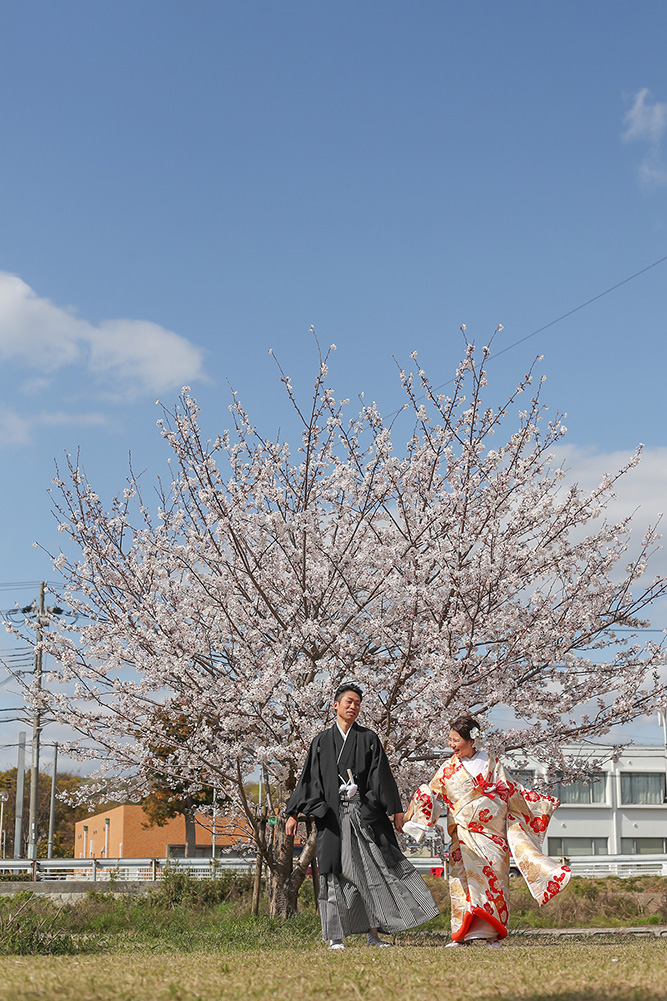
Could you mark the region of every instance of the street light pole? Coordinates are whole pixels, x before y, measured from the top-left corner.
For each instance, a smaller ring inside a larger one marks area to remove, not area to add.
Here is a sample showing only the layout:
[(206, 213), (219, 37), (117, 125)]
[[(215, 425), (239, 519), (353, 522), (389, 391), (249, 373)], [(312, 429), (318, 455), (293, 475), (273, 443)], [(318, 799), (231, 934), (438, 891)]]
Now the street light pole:
[(53, 856), (54, 838), (55, 806), (57, 773), (58, 743), (54, 742), (54, 753), (53, 772), (51, 790), (49, 818), (49, 826), (48, 839), (47, 856), (50, 860)]
[(23, 859), (23, 818), (24, 802), (25, 780), (25, 756), (26, 732), (20, 731), (18, 740), (17, 781), (16, 790), (14, 844), (13, 857), (17, 859)]
[[(37, 701), (33, 714), (33, 728), (30, 793), (29, 816), (29, 832), (28, 859), (37, 859), (37, 843), (38, 837), (37, 822), (39, 766), (41, 716), (41, 709)], [(42, 626), (45, 620), (45, 608), (44, 604), (45, 582), (40, 582), (40, 588), (39, 603), (37, 619), (33, 691), (38, 696), (41, 689), (42, 667)]]
[[(3, 789), (0, 793), (0, 847), (3, 843), (4, 829), (4, 807), (5, 803), (8, 799), (8, 793)], [(3, 851), (2, 857), (5, 857)]]
[(217, 816), (216, 806), (217, 794), (217, 790), (214, 786), (213, 793), (213, 802), (212, 825), (212, 837), (211, 841), (212, 849), (212, 859), (215, 864), (216, 848)]

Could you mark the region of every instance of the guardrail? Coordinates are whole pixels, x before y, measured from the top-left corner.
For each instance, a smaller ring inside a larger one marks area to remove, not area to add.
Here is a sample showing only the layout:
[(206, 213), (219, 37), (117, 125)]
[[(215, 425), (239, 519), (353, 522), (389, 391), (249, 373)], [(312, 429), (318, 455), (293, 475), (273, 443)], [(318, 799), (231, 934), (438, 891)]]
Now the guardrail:
[(0, 872), (25, 873), (31, 876), (33, 881), (53, 880), (86, 881), (155, 881), (163, 877), (166, 871), (188, 871), (195, 879), (214, 878), (223, 871), (250, 872), (255, 866), (255, 858), (223, 857), (214, 860), (206, 858), (200, 859), (165, 858), (123, 859), (102, 858), (76, 859), (49, 859), (29, 860), (5, 859), (0, 861)]
[[(195, 879), (213, 878), (225, 871), (247, 873), (255, 869), (255, 857), (223, 856), (214, 860), (209, 858), (176, 858), (110, 859), (100, 858), (78, 859), (8, 859), (0, 860), (0, 873), (25, 873), (31, 876), (33, 881), (53, 880), (84, 881), (158, 881), (168, 871), (187, 871)], [(580, 856), (563, 860), (571, 867), (573, 875), (596, 877), (615, 876), (623, 878), (642, 875), (655, 875), (667, 877), (667, 855), (620, 856)], [(414, 856), (408, 859), (422, 875), (446, 875), (446, 867), (440, 857)]]
[(667, 877), (667, 855), (647, 855), (589, 856), (571, 857), (565, 860), (574, 875), (581, 876), (599, 877), (614, 876), (622, 878), (645, 875), (655, 875)]

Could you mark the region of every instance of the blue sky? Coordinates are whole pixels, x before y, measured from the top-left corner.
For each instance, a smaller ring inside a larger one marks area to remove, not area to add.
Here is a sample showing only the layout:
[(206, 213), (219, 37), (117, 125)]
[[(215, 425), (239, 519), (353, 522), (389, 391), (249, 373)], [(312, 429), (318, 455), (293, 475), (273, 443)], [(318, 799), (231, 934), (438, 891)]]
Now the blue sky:
[[(0, 584), (53, 577), (47, 558), (31, 544), (58, 545), (46, 493), (56, 457), (80, 446), (88, 473), (104, 497), (122, 487), (129, 449), (149, 481), (165, 468), (154, 399), (173, 401), (182, 383), (191, 383), (211, 434), (226, 426), (229, 378), (264, 431), (292, 427), (269, 348), (307, 394), (316, 360), (307, 329), (314, 324), (323, 343), (337, 343), (330, 376), (341, 398), (363, 392), (388, 412), (402, 402), (394, 364), (415, 350), (437, 383), (450, 378), (461, 350), (460, 323), (482, 344), (502, 322), (499, 350), (667, 254), (667, 7), (659, 0), (543, 3), (357, 2), (115, 0), (111, 2), (0, 2), (0, 463), (4, 484), (0, 502)], [(499, 357), (488, 370), (499, 396), (541, 352), (549, 405), (567, 412), (571, 463), (582, 478), (617, 465), (640, 440), (648, 445), (645, 465), (622, 502), (650, 518), (667, 488), (664, 373), (667, 262)], [(29, 601), (35, 590), (8, 589), (2, 607)]]

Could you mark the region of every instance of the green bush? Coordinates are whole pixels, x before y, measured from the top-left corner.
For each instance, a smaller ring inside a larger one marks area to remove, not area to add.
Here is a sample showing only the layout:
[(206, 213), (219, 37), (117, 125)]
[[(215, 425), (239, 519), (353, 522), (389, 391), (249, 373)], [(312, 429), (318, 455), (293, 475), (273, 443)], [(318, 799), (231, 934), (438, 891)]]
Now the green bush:
[(248, 874), (240, 875), (229, 871), (222, 872), (214, 879), (194, 879), (187, 870), (180, 870), (175, 867), (166, 869), (164, 877), (151, 891), (148, 898), (152, 906), (173, 908), (183, 906), (195, 909), (206, 909), (231, 900), (245, 900), (251, 895), (253, 886), (253, 877)]
[(33, 895), (18, 894), (9, 901), (9, 906), (0, 907), (0, 955), (43, 955), (72, 954), (89, 951), (90, 945), (86, 940), (75, 940), (72, 935), (59, 931), (56, 926), (62, 910), (58, 910), (43, 902)]

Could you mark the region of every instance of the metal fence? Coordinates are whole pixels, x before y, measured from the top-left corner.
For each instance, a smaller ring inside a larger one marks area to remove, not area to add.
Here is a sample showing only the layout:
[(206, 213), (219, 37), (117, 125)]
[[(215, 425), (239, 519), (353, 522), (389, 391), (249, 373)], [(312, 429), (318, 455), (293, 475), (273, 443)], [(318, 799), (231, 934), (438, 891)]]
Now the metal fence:
[[(227, 871), (247, 873), (255, 869), (254, 857), (223, 856), (215, 859), (203, 858), (184, 859), (180, 858), (107, 859), (103, 858), (79, 859), (0, 860), (0, 874), (25, 873), (35, 881), (51, 880), (68, 881), (153, 881), (163, 878), (166, 872), (187, 871), (193, 878), (202, 879), (213, 878)], [(571, 868), (573, 875), (597, 877), (614, 876), (622, 878), (643, 875), (655, 875), (667, 877), (667, 855), (620, 856), (582, 856), (564, 860)], [(412, 856), (409, 860), (422, 875), (446, 875), (446, 867), (441, 858)]]
[(171, 858), (115, 859), (110, 858), (17, 860), (7, 859), (0, 861), (0, 873), (27, 874), (35, 881), (51, 880), (66, 881), (154, 881), (162, 878), (167, 871), (186, 871), (195, 878), (201, 879), (214, 878), (223, 872), (232, 871), (246, 873), (254, 869), (255, 858), (223, 857), (213, 860), (208, 858), (178, 859)]
[(573, 857), (566, 860), (574, 875), (596, 877), (616, 876), (623, 878), (645, 875), (655, 875), (667, 877), (667, 855), (661, 854), (654, 855), (643, 855), (591, 856)]

